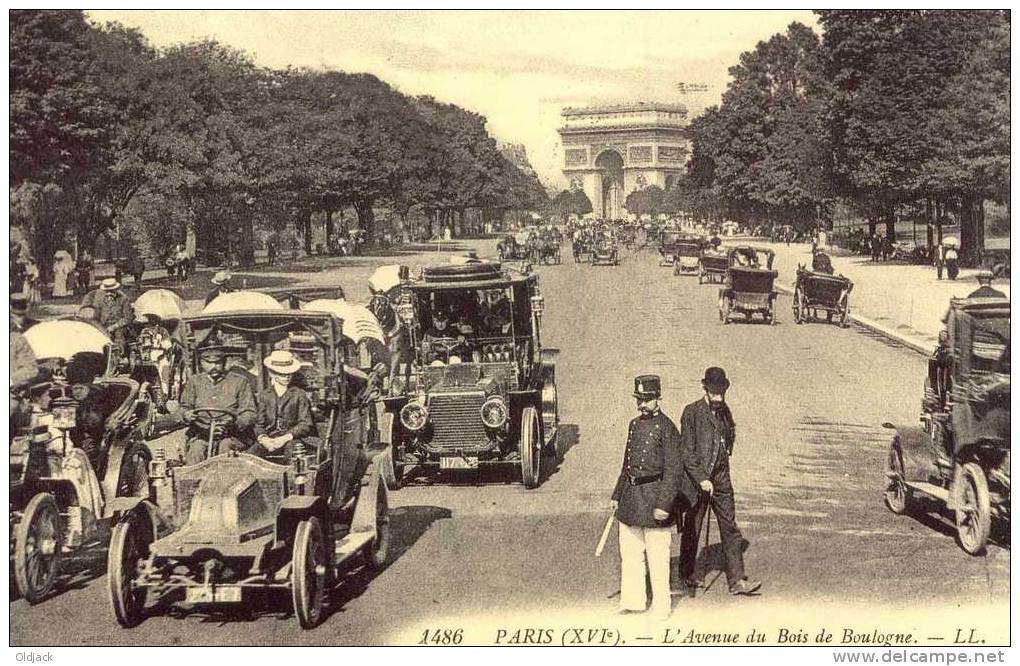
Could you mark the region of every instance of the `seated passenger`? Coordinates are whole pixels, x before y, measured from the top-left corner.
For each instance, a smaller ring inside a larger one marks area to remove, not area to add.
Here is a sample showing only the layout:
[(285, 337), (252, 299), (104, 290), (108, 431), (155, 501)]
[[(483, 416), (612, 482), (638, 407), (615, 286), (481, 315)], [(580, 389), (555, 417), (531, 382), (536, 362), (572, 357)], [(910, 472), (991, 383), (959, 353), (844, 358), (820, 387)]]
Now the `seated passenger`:
[(511, 318), (511, 306), (509, 301), (504, 296), (492, 306), (490, 313), (485, 316), (482, 334), (487, 337), (498, 337), (510, 334)]
[(814, 253), (812, 261), (812, 271), (833, 275), (834, 269), (829, 256), (825, 253), (820, 251)]
[(262, 361), (269, 372), (270, 385), (259, 394), (257, 419), (255, 424), (256, 442), (247, 452), (261, 457), (274, 456), (283, 456), (289, 459), (296, 441), (304, 443), (307, 452), (314, 452), (321, 443), (317, 436), (311, 409), (311, 403), (305, 391), (292, 385), (292, 381), (303, 365), (289, 350), (275, 350)]

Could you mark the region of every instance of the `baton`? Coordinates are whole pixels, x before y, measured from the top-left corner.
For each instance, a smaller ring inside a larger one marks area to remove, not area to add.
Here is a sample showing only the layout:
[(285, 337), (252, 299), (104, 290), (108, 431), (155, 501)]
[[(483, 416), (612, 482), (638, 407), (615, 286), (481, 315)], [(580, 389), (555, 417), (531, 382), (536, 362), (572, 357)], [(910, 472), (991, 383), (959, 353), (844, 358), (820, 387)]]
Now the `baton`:
[(602, 553), (606, 544), (615, 519), (615, 511), (610, 514), (607, 520), (599, 541), (595, 551), (595, 556), (599, 557)]

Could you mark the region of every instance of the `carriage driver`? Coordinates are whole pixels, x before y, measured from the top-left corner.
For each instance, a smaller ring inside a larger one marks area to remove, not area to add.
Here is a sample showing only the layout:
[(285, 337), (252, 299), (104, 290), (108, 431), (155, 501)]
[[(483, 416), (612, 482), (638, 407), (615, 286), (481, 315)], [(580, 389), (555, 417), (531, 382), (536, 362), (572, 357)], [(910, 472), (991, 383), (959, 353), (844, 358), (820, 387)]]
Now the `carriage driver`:
[(264, 359), (263, 364), (269, 372), (270, 385), (260, 393), (258, 403), (258, 414), (255, 427), (256, 443), (247, 452), (261, 457), (274, 456), (284, 456), (289, 459), (295, 441), (300, 441), (313, 452), (319, 444), (312, 414), (310, 401), (305, 391), (293, 384), (294, 377), (305, 365), (288, 350), (275, 350)]
[(232, 424), (213, 423), (211, 427), (214, 444), (213, 455), (231, 450), (238, 450), (244, 448), (239, 438), (254, 425), (256, 414), (255, 399), (250, 384), (236, 373), (226, 373), (226, 355), (222, 347), (206, 347), (200, 350), (200, 362), (201, 372), (190, 376), (182, 391), (179, 410), (166, 418), (176, 424), (187, 424), (187, 440), (184, 458), (186, 464), (191, 465), (205, 460), (210, 432), (196, 417), (196, 411), (205, 408), (216, 408), (229, 410), (236, 415)]

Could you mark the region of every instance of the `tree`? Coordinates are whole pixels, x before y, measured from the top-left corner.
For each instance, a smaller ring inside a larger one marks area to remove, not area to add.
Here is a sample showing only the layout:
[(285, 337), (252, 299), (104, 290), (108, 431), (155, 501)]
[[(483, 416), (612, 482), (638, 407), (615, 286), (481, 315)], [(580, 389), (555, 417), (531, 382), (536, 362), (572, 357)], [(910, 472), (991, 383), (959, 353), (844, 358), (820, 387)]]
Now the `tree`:
[(640, 216), (647, 215), (656, 216), (665, 210), (665, 191), (657, 185), (651, 185), (642, 189), (632, 191), (627, 197), (625, 201), (625, 206), (629, 212)]

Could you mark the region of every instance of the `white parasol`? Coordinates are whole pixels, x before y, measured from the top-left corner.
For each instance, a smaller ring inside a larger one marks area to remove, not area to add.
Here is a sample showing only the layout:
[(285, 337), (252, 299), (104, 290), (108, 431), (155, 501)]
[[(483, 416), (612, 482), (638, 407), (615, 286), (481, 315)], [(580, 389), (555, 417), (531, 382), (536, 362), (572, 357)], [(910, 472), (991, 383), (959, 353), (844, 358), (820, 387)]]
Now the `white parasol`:
[(65, 250), (61, 249), (62, 250), (57, 250), (54, 254), (54, 258), (58, 260), (68, 259), (72, 258), (69, 252)]
[(136, 316), (136, 321), (145, 321), (145, 315), (155, 315), (164, 320), (178, 320), (183, 316), (185, 305), (182, 299), (175, 292), (165, 289), (154, 289), (145, 292), (139, 296), (133, 305)]
[(351, 303), (341, 299), (317, 299), (304, 304), (302, 309), (307, 311), (324, 312), (334, 315), (343, 321), (343, 334), (356, 343), (360, 343), (364, 338), (371, 338), (385, 344), (385, 338), (382, 329), (373, 313), (365, 306)]
[(945, 236), (942, 242), (944, 246), (948, 247), (952, 246), (953, 247), (959, 247), (960, 243), (959, 239), (954, 236)]
[(376, 293), (386, 293), (400, 284), (400, 265), (385, 265), (377, 268), (369, 278), (368, 283), (371, 290)]
[(202, 310), (202, 314), (208, 314), (255, 310), (285, 310), (286, 308), (274, 298), (264, 293), (249, 291), (238, 291), (218, 295)]
[(98, 328), (86, 322), (71, 320), (55, 320), (41, 322), (29, 328), (24, 335), (37, 359), (58, 358), (69, 360), (76, 354), (86, 352), (106, 354), (112, 343), (111, 338)]

